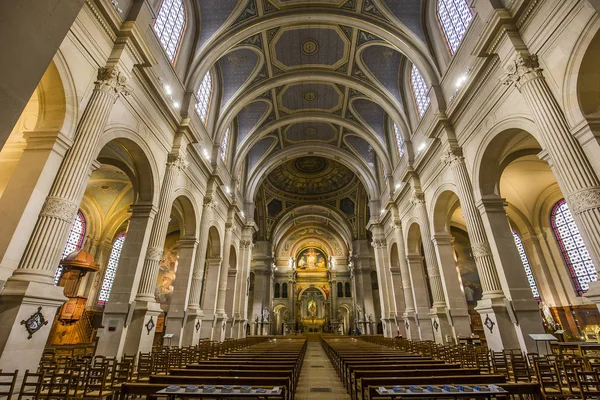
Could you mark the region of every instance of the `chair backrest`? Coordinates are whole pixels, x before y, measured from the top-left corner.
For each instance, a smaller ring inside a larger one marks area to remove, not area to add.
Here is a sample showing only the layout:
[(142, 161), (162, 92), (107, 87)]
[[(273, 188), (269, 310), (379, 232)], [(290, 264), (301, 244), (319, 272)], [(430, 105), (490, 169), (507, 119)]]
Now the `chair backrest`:
[(562, 387), (561, 380), (559, 376), (558, 369), (555, 362), (553, 362), (542, 360), (536, 360), (535, 365), (536, 372), (542, 393), (545, 394), (548, 392), (562, 392)]
[(13, 394), (16, 381), (18, 374), (18, 370), (10, 373), (5, 373), (0, 370), (0, 398), (4, 398), (11, 399)]
[(108, 364), (104, 364), (98, 367), (93, 367), (89, 368), (85, 381), (83, 397), (87, 397), (90, 393), (95, 392), (99, 392), (100, 394), (106, 390), (106, 384), (108, 376)]
[(53, 373), (50, 377), (50, 382), (49, 380), (47, 399), (65, 399), (70, 398), (73, 394), (71, 393), (72, 377), (72, 371), (67, 373)]
[(19, 393), (18, 400), (22, 400), (24, 397), (28, 398), (37, 399), (39, 394), (41, 390), (44, 379), (44, 374), (39, 372), (30, 372), (30, 370), (26, 370), (21, 386)]
[(600, 394), (600, 376), (597, 372), (591, 371), (576, 371), (576, 378), (578, 383), (579, 389), (579, 396), (584, 400), (591, 398), (598, 398)]

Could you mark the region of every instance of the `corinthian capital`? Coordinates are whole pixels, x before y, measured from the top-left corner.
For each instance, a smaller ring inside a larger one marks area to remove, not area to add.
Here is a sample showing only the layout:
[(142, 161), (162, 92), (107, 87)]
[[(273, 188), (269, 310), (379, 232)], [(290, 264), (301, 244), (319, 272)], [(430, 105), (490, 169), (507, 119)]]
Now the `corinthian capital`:
[(120, 68), (116, 65), (109, 68), (105, 67), (99, 68), (97, 78), (95, 82), (96, 89), (117, 95), (128, 95), (131, 93), (132, 89), (126, 84), (127, 78), (119, 69)]
[(424, 194), (420, 192), (414, 191), (413, 190), (412, 196), (410, 200), (411, 203), (415, 205), (424, 204), (425, 204)]
[(372, 242), (372, 247), (376, 249), (385, 247), (387, 243), (385, 239), (383, 238), (374, 238)]
[(462, 163), (464, 163), (464, 158), (462, 154), (462, 150), (460, 149), (451, 149), (447, 151), (446, 151), (441, 158), (441, 161), (445, 164), (452, 165), (450, 166), (456, 165)]
[(188, 163), (184, 155), (178, 153), (176, 154), (169, 154), (167, 163), (167, 167), (173, 169), (175, 169), (179, 171), (182, 171), (187, 168), (188, 164)]
[(518, 90), (523, 85), (531, 80), (542, 76), (542, 69), (539, 67), (538, 56), (534, 54), (530, 55), (519, 55), (510, 63), (505, 67), (506, 73), (501, 79), (501, 80), (504, 85), (510, 85), (515, 84)]

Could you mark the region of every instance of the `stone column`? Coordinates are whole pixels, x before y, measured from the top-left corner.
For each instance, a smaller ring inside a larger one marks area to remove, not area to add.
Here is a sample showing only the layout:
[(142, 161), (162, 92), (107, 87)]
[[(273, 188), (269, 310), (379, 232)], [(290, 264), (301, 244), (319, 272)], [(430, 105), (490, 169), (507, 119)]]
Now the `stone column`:
[(171, 345), (177, 347), (181, 347), (184, 339), (184, 329), (187, 318), (187, 313), (189, 294), (192, 277), (191, 277), (194, 266), (194, 261), (196, 257), (196, 250), (198, 242), (195, 238), (184, 238), (179, 239), (179, 249), (177, 271), (173, 292), (169, 306), (166, 324), (165, 333), (174, 335), (171, 341)]
[(296, 328), (295, 323), (296, 319), (295, 313), (296, 291), (296, 283), (295, 278), (296, 272), (294, 271), (290, 274), (290, 278), (288, 281), (288, 326), (291, 333), (295, 332)]
[(330, 297), (331, 305), (330, 318), (332, 327), (333, 327), (335, 322), (337, 322), (337, 282), (334, 277), (329, 281), (330, 287)]
[(156, 325), (158, 315), (162, 313), (159, 303), (154, 300), (160, 261), (164, 251), (164, 244), (170, 219), (173, 200), (173, 192), (180, 172), (186, 167), (187, 163), (182, 155), (178, 153), (171, 153), (168, 158), (167, 166), (163, 180), (157, 213), (153, 224), (149, 242), (142, 268), (137, 294), (135, 300), (135, 310), (133, 316), (133, 323), (127, 332), (125, 350), (128, 354), (141, 352), (149, 352), (152, 348), (154, 335), (152, 331)]
[(417, 211), (420, 221), (421, 236), (424, 250), (433, 302), (432, 307), (429, 313), (431, 319), (431, 323), (434, 329), (436, 343), (445, 343), (445, 336), (453, 333), (448, 318), (448, 310), (444, 295), (443, 286), (434, 246), (432, 240), (428, 215), (423, 194), (415, 191), (411, 200)]
[(471, 335), (470, 320), (467, 303), (458, 276), (459, 272), (454, 258), (453, 237), (447, 234), (436, 234), (433, 238), (434, 243), (438, 257), (438, 261), (442, 271), (444, 287), (448, 304), (448, 317), (455, 337), (458, 336), (466, 337)]
[[(404, 299), (404, 309), (402, 314), (403, 324), (401, 331), (403, 331), (403, 335), (409, 339), (418, 339), (418, 326), (416, 321), (415, 308), (415, 303), (414, 299), (410, 273), (406, 259), (406, 251), (401, 223), (398, 221), (393, 225), (398, 251), (399, 267), (400, 271), (401, 287), (396, 284), (399, 289), (395, 292), (397, 297), (399, 297), (401, 292)], [(398, 309), (399, 314), (402, 309)]]
[(235, 322), (233, 328), (233, 338), (239, 339), (246, 337), (246, 327), (248, 323), (248, 317), (247, 313), (248, 309), (249, 281), (250, 268), (252, 257), (252, 251), (253, 245), (251, 237), (252, 233), (252, 228), (245, 227), (243, 233), (240, 243), (240, 256), (238, 280), (239, 284), (234, 297), (234, 314)]
[[(544, 148), (549, 153), (551, 160), (551, 166), (583, 238), (597, 271), (600, 267), (600, 181), (594, 170), (581, 145), (570, 132), (566, 118), (557, 101), (551, 91), (540, 68), (537, 55), (519, 54), (514, 61), (507, 66), (507, 74), (504, 79), (504, 83), (508, 85), (515, 84), (517, 89), (522, 93), (529, 107), (541, 135)], [(587, 295), (600, 309), (600, 282), (591, 284)]]
[[(409, 325), (407, 328), (407, 333), (411, 339), (434, 340), (434, 331), (429, 314), (430, 308), (425, 278), (423, 272), (423, 257), (418, 254), (408, 254), (406, 258), (410, 275), (416, 311), (414, 315), (414, 320), (409, 319)], [(405, 325), (406, 328), (406, 320)]]
[(386, 269), (388, 269), (389, 262), (387, 258), (387, 244), (385, 239), (374, 234), (372, 245), (374, 249), (380, 297), (381, 318), (384, 336), (389, 337), (393, 336), (392, 328), (390, 320), (394, 320), (395, 315), (395, 303), (391, 304), (390, 299), (392, 297), (389, 292), (391, 283), (386, 273)]
[(94, 273), (93, 279), (91, 276), (92, 283), (87, 293), (86, 308), (90, 308), (94, 309), (97, 308), (98, 297), (103, 283), (110, 255), (112, 251), (113, 243), (108, 240), (103, 240), (98, 246), (98, 250), (96, 258), (96, 261), (100, 267), (100, 271)]
[(136, 354), (136, 345), (126, 349), (125, 345), (128, 329), (134, 325), (143, 326), (143, 321), (132, 319), (136, 304), (134, 300), (139, 283), (140, 273), (143, 263), (143, 257), (146, 252), (155, 215), (157, 211), (151, 204), (139, 203), (131, 206), (131, 215), (118, 266), (108, 302), (104, 309), (102, 325), (105, 327), (98, 332), (99, 340), (97, 347), (96, 354), (112, 357), (121, 357), (124, 353), (131, 354)]
[(200, 337), (212, 340), (218, 340), (214, 336), (217, 323), (217, 315), (215, 312), (215, 305), (218, 288), (219, 276), (223, 259), (219, 257), (206, 258), (205, 265), (205, 280), (203, 286), (203, 294), (201, 300), (201, 308), (204, 314), (202, 325), (200, 329)]
[(100, 136), (104, 130), (111, 110), (119, 95), (128, 93), (125, 83), (126, 77), (115, 66), (110, 68), (100, 68), (93, 92), (79, 123), (74, 143), (65, 156), (48, 196), (43, 206), (18, 267), (7, 281), (0, 297), (0, 326), (5, 327), (0, 334), (0, 368), (5, 371), (36, 369), (50, 331), (50, 324), (44, 326), (32, 335), (30, 340), (21, 322), (38, 311), (51, 322), (57, 309), (65, 300), (61, 288), (53, 285), (54, 275), (71, 225), (91, 174)]
[(197, 345), (201, 336), (200, 331), (204, 317), (204, 314), (200, 306), (202, 287), (205, 271), (205, 265), (208, 242), (208, 235), (210, 226), (213, 219), (213, 214), (216, 203), (209, 198), (205, 198), (200, 226), (199, 241), (199, 245), (197, 249), (192, 276), (188, 305), (187, 321), (185, 322), (183, 346)]
[(217, 323), (216, 327), (219, 331), (214, 333), (212, 337), (218, 337), (220, 342), (225, 339), (225, 327), (228, 320), (228, 317), (225, 310), (225, 304), (227, 293), (227, 283), (229, 275), (229, 271), (230, 265), (229, 266), (231, 244), (232, 242), (232, 237), (235, 227), (229, 224), (226, 229), (223, 252), (223, 260), (219, 275), (218, 286), (218, 290), (216, 302), (216, 308), (214, 312), (217, 316)]
[[(501, 339), (504, 348), (521, 348), (525, 351), (537, 351), (535, 343), (528, 335), (544, 331), (538, 304), (533, 298), (520, 256), (516, 247), (513, 235), (504, 208), (505, 200), (495, 196), (494, 198), (484, 198), (478, 206), (482, 212), (483, 222), (486, 228), (491, 247), (496, 251), (497, 265), (501, 265), (497, 272), (504, 287), (507, 295), (505, 310), (500, 308), (500, 312), (509, 315), (501, 317), (508, 320), (505, 329), (500, 318), (491, 333), (497, 332)], [(488, 329), (484, 328), (487, 334)], [(489, 343), (489, 348), (493, 348)]]

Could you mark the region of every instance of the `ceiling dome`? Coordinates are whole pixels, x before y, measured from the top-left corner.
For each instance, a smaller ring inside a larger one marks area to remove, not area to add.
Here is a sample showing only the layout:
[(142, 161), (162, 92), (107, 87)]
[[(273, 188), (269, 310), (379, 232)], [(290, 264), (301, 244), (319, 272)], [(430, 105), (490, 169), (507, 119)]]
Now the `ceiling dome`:
[(356, 175), (345, 166), (339, 162), (315, 156), (306, 156), (290, 160), (279, 166), (268, 175), (266, 183), (269, 189), (284, 197), (289, 197), (297, 198), (334, 195), (339, 192), (346, 192), (348, 188), (353, 187), (357, 179)]

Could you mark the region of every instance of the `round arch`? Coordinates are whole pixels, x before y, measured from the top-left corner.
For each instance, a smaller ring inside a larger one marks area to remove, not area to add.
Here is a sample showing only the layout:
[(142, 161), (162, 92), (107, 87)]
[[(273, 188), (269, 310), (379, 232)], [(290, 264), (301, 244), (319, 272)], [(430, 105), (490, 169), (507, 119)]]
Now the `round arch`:
[(297, 145), (289, 146), (272, 154), (269, 160), (258, 166), (253, 170), (246, 184), (245, 197), (248, 201), (252, 201), (255, 197), (255, 193), (263, 179), (275, 168), (280, 164), (292, 158), (295, 158), (302, 154), (309, 154), (335, 160), (343, 164), (356, 174), (363, 184), (371, 200), (378, 199), (378, 186), (376, 178), (370, 170), (365, 166), (357, 163), (355, 157), (335, 146), (329, 145), (322, 145), (318, 147), (308, 144), (301, 144)]
[(275, 130), (285, 126), (308, 121), (313, 122), (320, 122), (337, 124), (354, 132), (363, 132), (366, 134), (360, 136), (372, 146), (384, 164), (384, 168), (387, 172), (392, 170), (391, 163), (385, 144), (370, 127), (363, 126), (347, 119), (335, 115), (323, 113), (311, 112), (309, 113), (300, 113), (287, 116), (276, 120), (257, 131), (252, 130), (246, 136), (239, 146), (234, 165), (233, 171), (238, 171), (240, 168), (252, 146)]
[(172, 205), (172, 212), (178, 213), (178, 217), (181, 237), (196, 238), (197, 236), (197, 226), (199, 225), (197, 222), (197, 214), (196, 209), (194, 206), (195, 203), (189, 193), (182, 193), (184, 190), (178, 190), (175, 194), (175, 199)]

